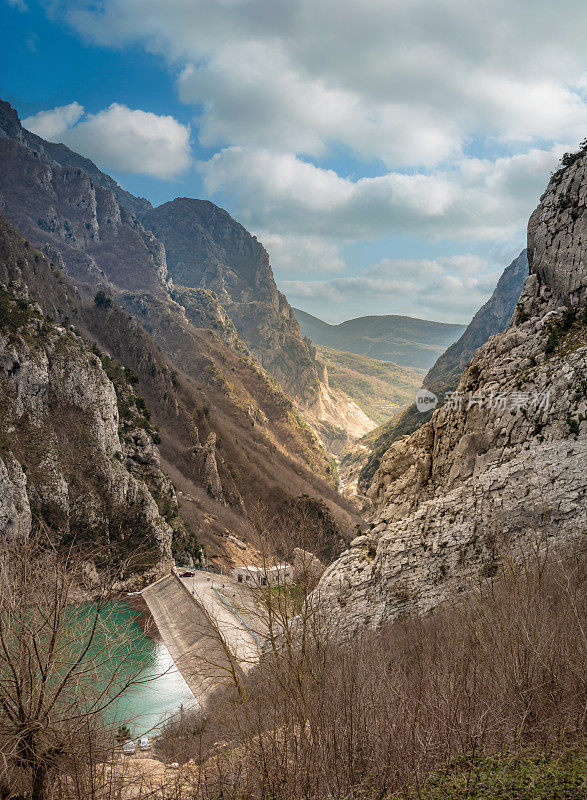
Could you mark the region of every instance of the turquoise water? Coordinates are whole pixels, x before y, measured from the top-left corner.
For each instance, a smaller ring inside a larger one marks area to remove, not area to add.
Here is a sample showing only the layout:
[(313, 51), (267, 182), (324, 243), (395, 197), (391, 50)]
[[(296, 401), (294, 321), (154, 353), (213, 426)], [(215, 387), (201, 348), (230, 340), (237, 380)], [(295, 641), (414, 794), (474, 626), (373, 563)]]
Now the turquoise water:
[(103, 625), (98, 638), (97, 648), (109, 638), (115, 638), (122, 633), (126, 644), (113, 649), (108, 655), (108, 660), (105, 664), (105, 675), (111, 676), (114, 666), (118, 669), (118, 686), (122, 686), (131, 678), (133, 683), (107, 710), (106, 721), (114, 726), (127, 725), (133, 738), (156, 731), (168, 717), (179, 712), (182, 706), (185, 710), (197, 707), (197, 702), (185, 681), (175, 666), (169, 652), (163, 643), (148, 636), (137, 620), (141, 613), (122, 601), (111, 605), (102, 617)]

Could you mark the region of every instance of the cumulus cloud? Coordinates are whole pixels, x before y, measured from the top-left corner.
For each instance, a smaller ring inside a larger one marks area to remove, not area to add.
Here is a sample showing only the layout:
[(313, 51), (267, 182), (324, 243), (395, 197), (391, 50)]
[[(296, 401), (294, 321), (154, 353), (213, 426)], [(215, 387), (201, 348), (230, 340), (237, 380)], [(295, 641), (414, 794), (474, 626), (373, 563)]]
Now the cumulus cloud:
[(317, 236), (306, 236), (284, 235), (261, 230), (257, 232), (257, 236), (268, 252), (273, 267), (281, 276), (306, 274), (310, 273), (319, 274), (345, 270), (346, 265), (340, 251), (340, 242), (331, 241)]
[(27, 118), (22, 121), (23, 126), (28, 130), (49, 141), (55, 141), (64, 135), (68, 129), (77, 123), (84, 113), (84, 107), (76, 101), (67, 105), (39, 112), (36, 114)]
[(587, 106), (584, 93), (585, 60), (583, 36), (587, 13), (583, 0), (568, 0), (564, 14), (553, 4), (524, 0), (495, 0), (485, 6), (463, 0), (292, 0), (286, 4), (269, 0), (211, 3), (206, 0), (105, 0), (101, 3), (57, 0), (52, 3), (65, 8), (68, 20), (81, 32), (102, 44), (117, 45), (137, 40), (181, 66), (179, 86), (182, 99), (199, 106), (202, 141), (216, 145), (234, 144), (320, 155), (334, 142), (349, 148), (361, 157), (381, 159), (388, 167), (434, 165), (461, 151), (474, 136), (490, 137), (510, 143), (579, 140), (587, 126)]
[(385, 236), (410, 233), (427, 238), (506, 240), (520, 232), (545, 185), (545, 177), (556, 164), (564, 147), (558, 146), (545, 150), (535, 149), (523, 154), (495, 159), (459, 159), (451, 169), (437, 170), (432, 174), (388, 172), (378, 176), (352, 180), (302, 160), (291, 154), (237, 147), (226, 148), (199, 166), (208, 193), (232, 198), (240, 217), (253, 228), (269, 230), (275, 233), (335, 237), (344, 240), (373, 240)]
[[(293, 298), (338, 297), (342, 304), (353, 286), (373, 306), (394, 300), (385, 287), (401, 277), (399, 261), (390, 259), (354, 277), (345, 274), (344, 247), (352, 243), (410, 236), (430, 241), (453, 240), (466, 250), (473, 240), (487, 244), (487, 253), (509, 253), (523, 241), (525, 224), (562, 152), (575, 147), (587, 134), (587, 59), (584, 42), (587, 8), (583, 0), (567, 0), (563, 14), (555, 4), (530, 0), (495, 0), (484, 4), (467, 0), (356, 0), (222, 0), (50, 0), (82, 37), (113, 48), (138, 43), (168, 60), (181, 101), (193, 107), (200, 143), (217, 153), (199, 166), (207, 193), (228, 208), (266, 243), (274, 266), (285, 276), (343, 274), (341, 278), (284, 284)], [(449, 312), (466, 317), (486, 295), (491, 268), (470, 276), (442, 261), (414, 259), (409, 268), (419, 271), (430, 298), (429, 307), (416, 285), (403, 278), (397, 290), (414, 313), (441, 315), (435, 299), (442, 295)]]
[(127, 173), (142, 173), (161, 178), (171, 178), (185, 171), (191, 165), (190, 144), (190, 129), (170, 116), (160, 115), (140, 110), (133, 110), (122, 104), (114, 103), (107, 108), (95, 114), (85, 114), (84, 108), (77, 101), (68, 105), (40, 112), (22, 121), (24, 127), (48, 140), (63, 142), (76, 151), (94, 160), (102, 167)]
[(338, 277), (327, 280), (303, 281), (295, 280), (283, 281), (282, 285), (292, 303), (308, 310), (330, 309), (329, 321), (338, 322), (345, 318), (378, 313), (398, 313), (450, 322), (468, 322), (477, 309), (484, 303), (493, 291), (501, 271), (472, 253), (431, 260), (399, 259), (384, 259), (353, 276)]

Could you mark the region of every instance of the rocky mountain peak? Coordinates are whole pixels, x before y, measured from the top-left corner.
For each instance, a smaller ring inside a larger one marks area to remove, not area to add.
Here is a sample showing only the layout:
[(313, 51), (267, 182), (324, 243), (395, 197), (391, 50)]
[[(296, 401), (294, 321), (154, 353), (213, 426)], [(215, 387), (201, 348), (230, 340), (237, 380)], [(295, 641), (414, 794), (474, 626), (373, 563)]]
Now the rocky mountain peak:
[(587, 256), (584, 244), (587, 233), (587, 150), (583, 150), (573, 157), (572, 163), (560, 169), (552, 176), (548, 186), (530, 220), (528, 227), (528, 253), (531, 279), (525, 285), (524, 302), (530, 301), (533, 313), (537, 314), (570, 303), (576, 306), (584, 305), (587, 300)]
[(144, 224), (165, 244), (169, 270), (175, 282), (186, 287), (209, 289), (216, 292), (222, 303), (263, 301), (279, 311), (279, 297), (269, 262), (269, 257), (261, 243), (223, 209), (208, 201), (189, 198), (177, 198), (145, 213), (143, 217)]

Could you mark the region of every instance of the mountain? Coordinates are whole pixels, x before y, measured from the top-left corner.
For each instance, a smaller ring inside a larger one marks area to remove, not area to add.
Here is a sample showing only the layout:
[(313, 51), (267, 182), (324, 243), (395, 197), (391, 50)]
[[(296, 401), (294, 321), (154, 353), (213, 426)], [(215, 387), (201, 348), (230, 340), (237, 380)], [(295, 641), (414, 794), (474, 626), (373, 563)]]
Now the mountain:
[(326, 347), (317, 347), (318, 358), (326, 365), (330, 385), (344, 390), (371, 419), (378, 423), (384, 422), (411, 403), (422, 381), (421, 372), (398, 365), (392, 362), (376, 360), (369, 357), (341, 351)]
[(462, 334), (466, 326), (428, 321), (398, 315), (371, 316), (352, 319), (336, 325), (331, 325), (298, 309), (293, 309), (303, 334), (309, 338), (317, 345), (368, 356), (377, 360), (392, 361), (401, 366), (419, 369), (429, 369), (440, 354)]
[(442, 394), (455, 388), (465, 367), (474, 355), (476, 350), (493, 335), (502, 332), (509, 323), (511, 319), (528, 273), (528, 256), (525, 248), (503, 272), (490, 298), (475, 315), (460, 338), (439, 357), (424, 379), (423, 385), (432, 391)]
[(187, 198), (179, 198), (148, 211), (142, 216), (143, 223), (165, 246), (169, 274), (176, 285), (212, 291), (226, 310), (236, 327), (238, 334), (266, 368), (292, 397), (307, 407), (318, 398), (322, 366), (315, 363), (300, 333), (300, 328), (286, 299), (277, 289), (267, 254), (261, 243), (227, 213), (210, 202)]
[[(159, 443), (162, 472), (175, 483), (180, 516), (190, 532), (206, 545), (208, 555), (231, 559), (256, 536), (250, 517), (259, 502), (278, 520), (280, 513), (295, 521), (297, 514), (316, 521), (316, 536), (337, 529), (336, 543), (360, 520), (337, 494), (335, 466), (286, 393), (270, 378), (239, 337), (231, 317), (209, 289), (174, 286), (168, 273), (165, 246), (128, 208), (126, 194), (94, 166), (62, 147), (53, 148), (23, 131), (15, 113), (5, 103), (0, 108), (0, 206), (8, 218), (50, 264), (43, 278), (34, 269), (20, 279), (18, 258), (6, 262), (7, 280), (17, 282), (62, 329), (74, 325), (86, 346), (94, 346), (103, 365), (119, 364), (138, 378), (139, 406), (147, 412)], [(44, 282), (50, 278), (63, 287), (59, 302), (43, 306)], [(148, 207), (137, 197), (136, 210), (142, 212)], [(165, 497), (153, 498), (167, 508)], [(76, 459), (73, 447), (66, 458)]]
[(117, 200), (128, 210), (138, 216), (151, 208), (150, 202), (145, 198), (138, 198), (125, 190), (111, 177), (102, 171), (90, 160), (76, 153), (63, 144), (49, 142), (22, 127), (16, 110), (5, 101), (0, 100), (0, 138), (4, 136), (15, 140), (24, 145), (33, 153), (55, 165), (80, 169), (89, 176), (91, 180), (103, 188), (113, 193)]
[(277, 289), (267, 253), (258, 240), (224, 210), (207, 201), (179, 198), (149, 211), (143, 216), (143, 222), (165, 246), (169, 272), (176, 286), (210, 293), (226, 311), (239, 335), (268, 371), (297, 403), (305, 417), (330, 452), (337, 454), (352, 440), (361, 436), (373, 428), (374, 423), (340, 386), (336, 388), (330, 386), (325, 365), (319, 361), (313, 344), (301, 335), (300, 328), (293, 311), (286, 299)]
[[(169, 249), (169, 263), (178, 279), (176, 289), (205, 289), (209, 294), (190, 294), (189, 305), (201, 324), (208, 324), (211, 304), (217, 306), (211, 316), (217, 319), (224, 315), (223, 302), (231, 306), (227, 316), (235, 323), (239, 334), (276, 380), (291, 395), (328, 445), (331, 429), (339, 439), (362, 435), (373, 427), (371, 422), (355, 404), (349, 412), (348, 399), (342, 392), (331, 393), (324, 375), (324, 365), (313, 361), (311, 347), (303, 340), (289, 304), (276, 288), (267, 254), (261, 245), (226, 212), (206, 201), (179, 199), (155, 209), (143, 198), (133, 198), (91, 162), (61, 145), (53, 145), (24, 130), (15, 111), (6, 103), (0, 103), (0, 158), (4, 166), (0, 179), (0, 210), (51, 259), (76, 279), (94, 284), (105, 282), (111, 291), (147, 292), (168, 300), (174, 284), (168, 272), (166, 244)], [(173, 294), (178, 306), (187, 295), (181, 292)], [(207, 313), (195, 308), (204, 301)], [(159, 232), (160, 239), (149, 229), (149, 225)]]
[(587, 302), (586, 233), (587, 149), (572, 156), (553, 176), (528, 224), (528, 273), (515, 318), (504, 332), (493, 336), (478, 349), (462, 375), (452, 402), (444, 403), (418, 431), (395, 442), (385, 454), (368, 491), (375, 510), (370, 534), (356, 538), (347, 552), (326, 571), (319, 586), (321, 600), (327, 599), (328, 623), (350, 629), (381, 624), (401, 614), (430, 609), (476, 580), (489, 580), (522, 554), (555, 552), (579, 539), (587, 528)]
[[(41, 523), (69, 538), (89, 542), (101, 551), (100, 558), (111, 563), (142, 548), (141, 570), (172, 557), (174, 530), (170, 523), (177, 512), (177, 498), (171, 483), (161, 470), (153, 429), (134, 389), (130, 373), (103, 362), (77, 332), (55, 320), (59, 307), (67, 308), (69, 287), (46, 259), (37, 252), (0, 216), (0, 451), (0, 530), (8, 539), (26, 535)], [(158, 507), (156, 496), (166, 496), (169, 522)], [(200, 551), (196, 538), (192, 537), (192, 557)], [(176, 544), (184, 532), (176, 524)]]
[[(504, 271), (491, 297), (475, 315), (460, 338), (439, 357), (422, 382), (422, 386), (433, 392), (443, 401), (446, 393), (455, 389), (465, 367), (477, 349), (492, 336), (503, 331), (509, 323), (515, 310), (528, 270), (527, 253), (525, 249)], [(383, 455), (393, 443), (402, 436), (412, 433), (431, 417), (432, 412), (423, 412), (418, 410), (414, 402), (408, 408), (396, 415), (379, 429), (369, 433), (361, 442), (360, 448), (351, 451), (343, 468), (346, 472), (351, 471), (356, 474), (360, 468), (357, 485), (361, 491), (365, 492), (380, 464)], [(371, 453), (365, 462), (366, 447)]]

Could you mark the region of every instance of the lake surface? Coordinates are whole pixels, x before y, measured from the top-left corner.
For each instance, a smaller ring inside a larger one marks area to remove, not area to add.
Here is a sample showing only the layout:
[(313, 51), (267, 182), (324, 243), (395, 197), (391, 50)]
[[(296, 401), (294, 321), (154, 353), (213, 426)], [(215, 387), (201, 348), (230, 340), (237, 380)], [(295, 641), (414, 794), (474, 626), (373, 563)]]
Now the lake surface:
[(164, 643), (148, 635), (138, 621), (142, 613), (122, 601), (110, 605), (104, 616), (104, 628), (103, 635), (123, 633), (129, 643), (126, 649), (113, 653), (112, 658), (120, 664), (121, 681), (130, 674), (137, 679), (138, 683), (129, 687), (107, 712), (108, 722), (129, 726), (133, 738), (156, 731), (168, 717), (183, 710), (197, 708), (197, 702), (187, 684), (176, 667)]

